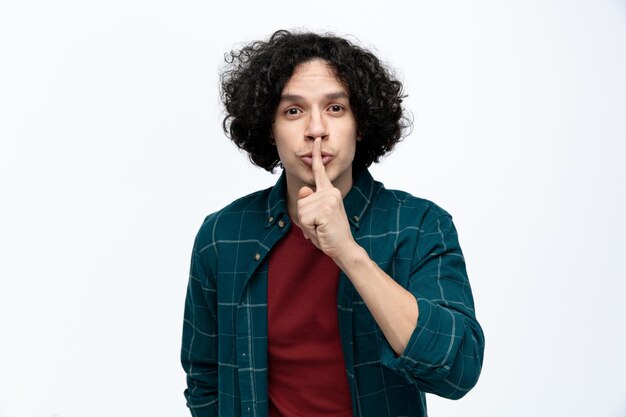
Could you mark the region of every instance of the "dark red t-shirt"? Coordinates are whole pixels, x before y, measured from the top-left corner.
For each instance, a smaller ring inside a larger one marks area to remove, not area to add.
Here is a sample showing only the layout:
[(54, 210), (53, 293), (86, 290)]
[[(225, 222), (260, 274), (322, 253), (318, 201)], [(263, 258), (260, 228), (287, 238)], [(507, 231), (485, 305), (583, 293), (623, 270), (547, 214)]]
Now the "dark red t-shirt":
[(352, 408), (338, 326), (337, 307), (337, 296), (339, 269), (333, 261), (303, 236), (301, 229), (293, 224), (287, 235), (271, 251), (269, 261), (268, 288), (268, 380), (270, 417), (313, 416), (352, 417)]

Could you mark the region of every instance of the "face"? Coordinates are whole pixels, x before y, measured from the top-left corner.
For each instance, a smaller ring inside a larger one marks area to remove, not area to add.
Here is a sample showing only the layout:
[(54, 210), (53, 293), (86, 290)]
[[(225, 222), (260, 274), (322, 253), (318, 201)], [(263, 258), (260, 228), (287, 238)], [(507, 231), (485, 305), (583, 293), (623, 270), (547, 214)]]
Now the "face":
[(355, 155), (357, 136), (357, 124), (349, 103), (348, 91), (336, 77), (334, 71), (325, 61), (317, 59), (298, 65), (283, 90), (274, 119), (272, 131), (280, 160), (285, 170), (289, 195), (294, 197), (300, 188), (305, 185), (315, 190), (315, 183), (311, 167), (312, 161), (311, 155), (314, 140), (319, 136), (322, 140), (322, 157), (326, 172), (334, 186), (345, 196), (352, 186), (352, 163)]

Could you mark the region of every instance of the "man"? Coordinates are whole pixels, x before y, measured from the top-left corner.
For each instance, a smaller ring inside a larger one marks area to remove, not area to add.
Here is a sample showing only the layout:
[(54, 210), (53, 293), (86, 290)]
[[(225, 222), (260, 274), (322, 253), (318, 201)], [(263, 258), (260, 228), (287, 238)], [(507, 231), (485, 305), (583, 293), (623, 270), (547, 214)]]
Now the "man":
[(373, 179), (366, 168), (393, 148), (409, 125), (402, 110), (402, 87), (370, 52), (336, 36), (278, 31), (266, 42), (256, 42), (228, 55), (228, 67), (222, 75), (222, 99), (226, 107), (225, 131), (238, 146), (248, 152), (252, 162), (270, 171), (280, 164), (284, 171), (274, 187), (245, 196), (206, 218), (196, 238), (187, 293), (181, 358), (187, 377), (186, 400), (193, 416), (426, 416), (425, 392), (457, 399), (474, 387), (481, 369), (484, 346), (483, 332), (477, 321), (463, 257), (451, 217), (435, 204), (400, 191), (388, 190)]

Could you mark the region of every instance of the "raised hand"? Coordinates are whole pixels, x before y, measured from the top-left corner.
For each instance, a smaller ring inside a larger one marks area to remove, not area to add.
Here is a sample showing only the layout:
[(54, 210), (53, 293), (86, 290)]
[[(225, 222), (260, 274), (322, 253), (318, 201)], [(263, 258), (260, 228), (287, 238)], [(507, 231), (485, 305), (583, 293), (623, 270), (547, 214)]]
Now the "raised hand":
[(298, 221), (304, 233), (305, 237), (309, 239), (328, 256), (336, 260), (343, 254), (353, 249), (356, 244), (351, 233), (347, 216), (343, 204), (343, 198), (339, 189), (335, 188), (326, 173), (322, 158), (321, 145), (321, 138), (316, 138), (313, 145), (312, 156), (312, 167), (315, 183), (315, 191), (308, 187), (303, 187), (299, 190), (297, 207)]
[(419, 314), (416, 298), (374, 263), (366, 251), (355, 242), (351, 233), (340, 190), (334, 187), (326, 173), (321, 154), (321, 138), (316, 138), (313, 146), (312, 159), (312, 166), (315, 182), (315, 191), (308, 187), (303, 187), (298, 191), (297, 213), (300, 225), (305, 235), (309, 239), (341, 268), (351, 281), (361, 296), (395, 352), (399, 355), (403, 353), (416, 326)]

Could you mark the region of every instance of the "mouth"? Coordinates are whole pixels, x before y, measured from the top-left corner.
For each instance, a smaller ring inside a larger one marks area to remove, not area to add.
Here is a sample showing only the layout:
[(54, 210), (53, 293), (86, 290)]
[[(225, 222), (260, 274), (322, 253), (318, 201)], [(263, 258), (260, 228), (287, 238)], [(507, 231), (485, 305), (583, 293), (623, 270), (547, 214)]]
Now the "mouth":
[[(310, 167), (312, 167), (313, 159), (312, 155), (310, 154), (307, 154), (300, 156), (300, 158), (303, 162), (305, 164)], [(323, 165), (325, 165), (330, 162), (333, 158), (333, 155), (326, 153), (322, 152), (322, 161)]]

